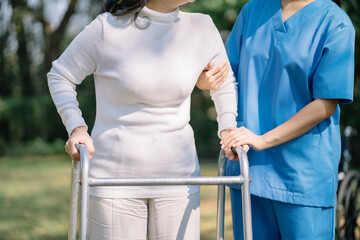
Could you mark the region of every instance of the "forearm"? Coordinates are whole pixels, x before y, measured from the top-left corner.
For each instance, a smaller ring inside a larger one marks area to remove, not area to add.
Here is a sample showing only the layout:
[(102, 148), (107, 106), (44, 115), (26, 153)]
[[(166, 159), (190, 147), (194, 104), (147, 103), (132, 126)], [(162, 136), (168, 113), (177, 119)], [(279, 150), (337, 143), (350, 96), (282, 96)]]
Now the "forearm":
[(265, 144), (265, 148), (276, 146), (289, 141), (304, 134), (316, 126), (317, 124), (333, 115), (334, 112), (338, 103), (338, 99), (316, 99), (307, 105), (287, 121), (280, 125), (274, 129), (264, 134), (263, 137)]
[(77, 100), (77, 94), (75, 90), (75, 85), (69, 81), (68, 81), (60, 75), (53, 69), (48, 75), (48, 80), (49, 90), (58, 112), (67, 131), (69, 136), (73, 131), (76, 128), (80, 126), (87, 126), (82, 116), (81, 110), (79, 108), (79, 104)]
[(220, 132), (227, 129), (232, 127), (236, 127), (237, 106), (236, 99), (236, 94), (234, 85), (231, 81), (225, 86), (218, 90), (214, 93), (214, 91), (211, 95), (211, 97), (214, 103), (216, 110), (218, 116), (217, 119), (219, 125), (218, 134), (220, 138)]

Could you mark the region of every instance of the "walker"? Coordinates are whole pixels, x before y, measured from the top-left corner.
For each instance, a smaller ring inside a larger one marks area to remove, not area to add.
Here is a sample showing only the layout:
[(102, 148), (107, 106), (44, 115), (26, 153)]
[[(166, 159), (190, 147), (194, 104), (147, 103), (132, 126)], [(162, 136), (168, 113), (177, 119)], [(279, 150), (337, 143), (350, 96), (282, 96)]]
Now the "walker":
[(235, 149), (239, 157), (241, 176), (224, 176), (224, 172), (226, 164), (225, 152), (221, 150), (219, 155), (218, 166), (219, 177), (198, 177), (176, 178), (89, 178), (89, 153), (85, 145), (77, 144), (76, 146), (80, 154), (80, 161), (72, 161), (71, 191), (70, 200), (70, 210), (68, 240), (76, 240), (77, 228), (78, 205), (79, 189), (79, 184), (81, 185), (80, 202), (80, 217), (79, 230), (80, 240), (88, 240), (88, 193), (89, 187), (96, 186), (138, 186), (161, 185), (218, 185), (217, 216), (217, 223), (216, 240), (224, 240), (224, 219), (225, 197), (225, 185), (230, 185), (235, 184), (242, 185), (242, 200), (243, 218), (244, 240), (252, 240), (252, 228), (251, 209), (250, 188), (249, 167), (247, 155), (241, 147)]

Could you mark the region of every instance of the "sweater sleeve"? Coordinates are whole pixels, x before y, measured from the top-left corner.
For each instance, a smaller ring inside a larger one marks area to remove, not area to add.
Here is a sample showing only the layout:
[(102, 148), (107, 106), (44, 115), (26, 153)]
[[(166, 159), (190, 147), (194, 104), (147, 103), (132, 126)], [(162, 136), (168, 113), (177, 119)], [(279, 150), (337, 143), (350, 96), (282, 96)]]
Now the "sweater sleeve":
[[(234, 73), (231, 69), (227, 78), (219, 89), (215, 91), (210, 91), (210, 94), (215, 106), (218, 117), (217, 116), (218, 126), (218, 136), (220, 137), (221, 130), (222, 131), (232, 127), (236, 127), (237, 104)], [(213, 52), (213, 57), (212, 61), (215, 67), (216, 66), (225, 61), (229, 62), (228, 57), (226, 53), (225, 47), (219, 32), (211, 19), (211, 38), (213, 42), (213, 48), (211, 49)]]
[(49, 90), (58, 112), (61, 117), (69, 136), (75, 128), (82, 126), (88, 127), (87, 126), (83, 117), (77, 100), (76, 85), (81, 83), (85, 78), (87, 76), (95, 72), (100, 61), (101, 53), (101, 47), (103, 39), (102, 28), (101, 15), (100, 15), (81, 31), (70, 44), (58, 59), (52, 63), (52, 68), (47, 75)]

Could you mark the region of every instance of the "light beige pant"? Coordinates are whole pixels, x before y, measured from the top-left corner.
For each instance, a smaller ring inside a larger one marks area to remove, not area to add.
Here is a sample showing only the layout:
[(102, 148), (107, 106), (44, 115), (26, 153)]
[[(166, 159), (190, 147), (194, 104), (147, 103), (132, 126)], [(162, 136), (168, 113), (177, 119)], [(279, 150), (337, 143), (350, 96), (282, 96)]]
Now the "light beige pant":
[(147, 235), (149, 240), (200, 240), (200, 193), (198, 192), (187, 196), (147, 199), (117, 199), (101, 198), (90, 196), (89, 209), (89, 240), (146, 240)]

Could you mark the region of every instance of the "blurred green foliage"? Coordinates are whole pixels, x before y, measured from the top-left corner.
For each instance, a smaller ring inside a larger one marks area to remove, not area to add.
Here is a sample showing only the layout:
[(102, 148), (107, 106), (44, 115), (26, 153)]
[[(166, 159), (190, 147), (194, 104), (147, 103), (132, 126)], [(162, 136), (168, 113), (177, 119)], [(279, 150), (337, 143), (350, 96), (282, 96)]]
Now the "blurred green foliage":
[(350, 150), (353, 156), (353, 160), (351, 164), (356, 167), (360, 167), (360, 2), (357, 0), (343, 0), (343, 7), (342, 7), (351, 19), (355, 28), (356, 33), (355, 46), (355, 79), (354, 100), (352, 104), (342, 106), (341, 123), (343, 129), (347, 125), (354, 127), (357, 131), (356, 135), (352, 136)]
[[(0, 5), (0, 155), (31, 153), (51, 153), (63, 151), (61, 144), (67, 140), (67, 134), (48, 92), (46, 80), (46, 75), (51, 65), (51, 61), (57, 58), (77, 33), (100, 12), (102, 0), (71, 0), (67, 1), (55, 0), (51, 1), (37, 0), (30, 1), (22, 0), (1, 0)], [(195, 89), (192, 97), (191, 124), (194, 129), (199, 157), (213, 157), (217, 155), (219, 147), (219, 140), (217, 136), (217, 125), (213, 104), (210, 99), (208, 92)], [(210, 15), (225, 40), (231, 29), (239, 12), (247, 0), (198, 0), (183, 7), (184, 11), (200, 12)], [(360, 80), (359, 42), (360, 24), (360, 3), (356, 0), (344, 0), (343, 9), (348, 13), (354, 24), (357, 31), (356, 38), (356, 75), (354, 104), (343, 106), (342, 125), (351, 125), (360, 131)], [(95, 120), (95, 107), (94, 86), (92, 77), (88, 77), (78, 88), (78, 96), (81, 108), (90, 130)], [(359, 136), (353, 140), (355, 157), (360, 159), (360, 145)]]

